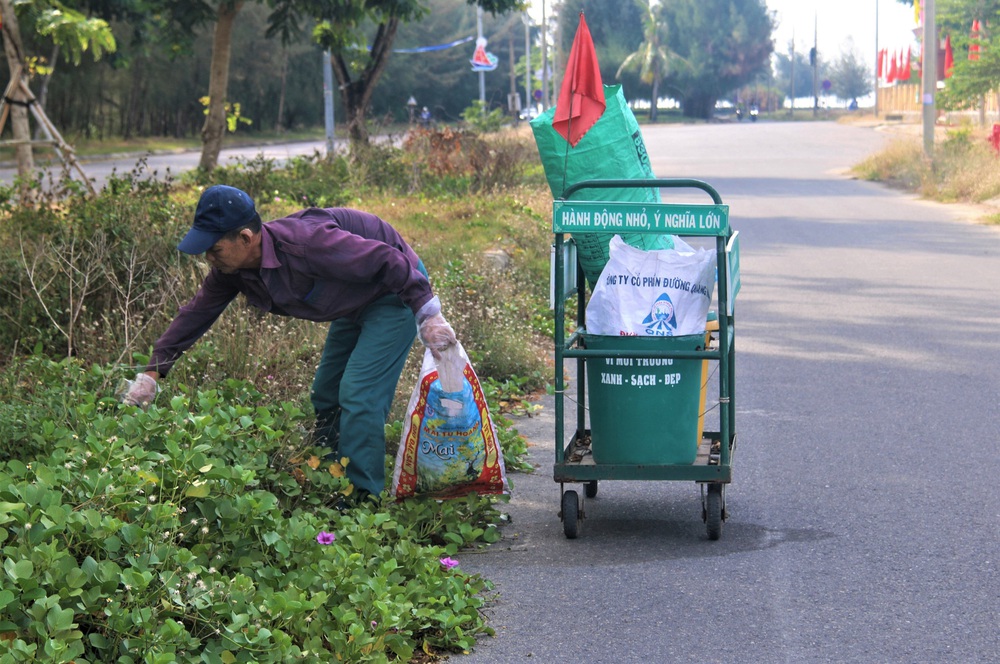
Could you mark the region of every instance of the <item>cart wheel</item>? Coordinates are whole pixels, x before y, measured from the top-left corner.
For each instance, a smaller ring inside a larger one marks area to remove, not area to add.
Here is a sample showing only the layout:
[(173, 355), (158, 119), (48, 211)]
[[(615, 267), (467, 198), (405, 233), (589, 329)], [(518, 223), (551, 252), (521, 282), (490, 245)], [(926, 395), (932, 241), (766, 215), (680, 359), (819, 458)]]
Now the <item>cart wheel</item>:
[(585, 483), (585, 496), (588, 498), (594, 498), (598, 493), (598, 480), (593, 480)]
[(580, 515), (578, 495), (576, 491), (570, 490), (562, 494), (561, 516), (563, 523), (565, 536), (569, 539), (576, 539), (579, 531), (579, 519)]
[(720, 539), (722, 526), (722, 484), (708, 484), (705, 502), (704, 517), (706, 524), (708, 537), (711, 541)]

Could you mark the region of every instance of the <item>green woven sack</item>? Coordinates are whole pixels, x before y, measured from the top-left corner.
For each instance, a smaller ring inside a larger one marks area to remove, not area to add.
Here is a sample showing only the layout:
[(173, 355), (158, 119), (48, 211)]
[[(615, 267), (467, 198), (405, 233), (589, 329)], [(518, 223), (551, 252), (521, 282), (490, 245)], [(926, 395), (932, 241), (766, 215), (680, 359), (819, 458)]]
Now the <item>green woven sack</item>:
[[(554, 198), (561, 198), (564, 190), (577, 182), (594, 179), (648, 179), (654, 176), (639, 126), (621, 91), (621, 85), (604, 86), (606, 111), (574, 148), (551, 126), (556, 107), (551, 107), (530, 123), (549, 186)], [(574, 237), (581, 265), (589, 283), (594, 286), (609, 258), (608, 244), (615, 233), (587, 233)], [(577, 191), (568, 200), (586, 200), (660, 203), (660, 190), (653, 188), (596, 188)], [(672, 236), (622, 233), (623, 241), (632, 246), (643, 250), (673, 248)]]

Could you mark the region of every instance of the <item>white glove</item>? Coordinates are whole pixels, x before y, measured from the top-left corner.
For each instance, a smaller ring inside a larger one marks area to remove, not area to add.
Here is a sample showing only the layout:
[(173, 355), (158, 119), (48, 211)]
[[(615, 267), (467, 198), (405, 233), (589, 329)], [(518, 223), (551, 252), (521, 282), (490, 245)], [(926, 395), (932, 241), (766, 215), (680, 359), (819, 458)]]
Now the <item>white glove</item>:
[(126, 381), (127, 388), (122, 398), (122, 402), (129, 405), (144, 406), (153, 401), (157, 393), (158, 389), (156, 381), (151, 377), (144, 373), (138, 373), (134, 381)]
[(440, 313), (428, 317), (420, 323), (418, 331), (419, 338), (425, 347), (429, 349), (435, 358), (439, 358), (441, 352), (458, 343), (453, 329)]

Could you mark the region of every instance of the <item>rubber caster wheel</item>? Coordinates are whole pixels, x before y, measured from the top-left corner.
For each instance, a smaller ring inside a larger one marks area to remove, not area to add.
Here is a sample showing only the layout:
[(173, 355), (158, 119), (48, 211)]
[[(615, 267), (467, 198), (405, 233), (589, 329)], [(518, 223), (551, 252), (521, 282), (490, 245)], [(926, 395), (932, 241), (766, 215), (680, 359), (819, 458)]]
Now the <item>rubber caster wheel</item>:
[(578, 492), (571, 490), (562, 493), (561, 516), (566, 538), (571, 539), (576, 539), (579, 533), (580, 513)]
[(586, 498), (593, 498), (597, 496), (598, 492), (598, 481), (596, 480), (585, 482), (585, 494)]
[(709, 540), (718, 540), (721, 536), (723, 517), (723, 488), (721, 484), (708, 484), (705, 499), (703, 515), (706, 525)]

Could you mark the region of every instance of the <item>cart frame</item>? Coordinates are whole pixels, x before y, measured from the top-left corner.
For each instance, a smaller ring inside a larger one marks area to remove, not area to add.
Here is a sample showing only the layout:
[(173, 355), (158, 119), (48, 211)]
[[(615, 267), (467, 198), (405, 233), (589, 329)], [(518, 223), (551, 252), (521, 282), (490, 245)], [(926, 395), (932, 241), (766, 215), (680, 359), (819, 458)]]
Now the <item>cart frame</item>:
[[(720, 538), (722, 522), (726, 519), (725, 488), (732, 480), (732, 464), (736, 438), (735, 415), (735, 333), (734, 300), (740, 286), (738, 234), (729, 225), (729, 210), (713, 187), (698, 179), (645, 179), (641, 180), (587, 180), (571, 186), (553, 204), (553, 289), (555, 364), (555, 453), (554, 480), (560, 484), (561, 500), (560, 514), (567, 538), (575, 539), (585, 514), (583, 496), (565, 488), (566, 483), (585, 483), (585, 497), (595, 497), (598, 480), (682, 480), (698, 482), (701, 488), (702, 515), (710, 540)], [(585, 345), (586, 280), (569, 234), (618, 231), (716, 238), (716, 299), (718, 320), (717, 343), (695, 351), (608, 351), (588, 350)], [(691, 464), (596, 464), (590, 454), (576, 455), (578, 445), (590, 439), (586, 424), (587, 398), (585, 361), (589, 358), (664, 358), (714, 360), (718, 362), (719, 431), (703, 431), (695, 462)], [(713, 205), (567, 200), (571, 195), (584, 189), (623, 188), (698, 189), (710, 195)], [(567, 443), (565, 428), (565, 363), (569, 359), (576, 359), (577, 404), (576, 431)], [(567, 338), (566, 301), (575, 294), (577, 301), (577, 327)]]

